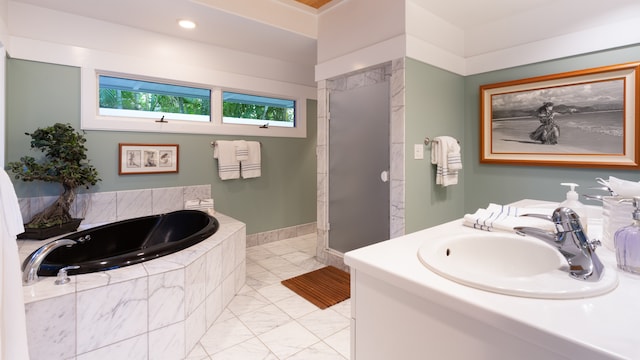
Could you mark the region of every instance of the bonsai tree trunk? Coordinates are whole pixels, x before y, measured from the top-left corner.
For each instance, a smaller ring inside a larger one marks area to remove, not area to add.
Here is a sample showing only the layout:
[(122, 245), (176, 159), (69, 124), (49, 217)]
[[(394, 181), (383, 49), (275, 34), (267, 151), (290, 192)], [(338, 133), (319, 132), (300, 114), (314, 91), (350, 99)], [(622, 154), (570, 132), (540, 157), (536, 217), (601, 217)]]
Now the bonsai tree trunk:
[(40, 212), (34, 215), (32, 219), (24, 226), (28, 228), (40, 228), (63, 224), (72, 220), (73, 219), (70, 213), (70, 208), (76, 197), (76, 188), (64, 185), (63, 184), (64, 189), (63, 193), (58, 198), (55, 202)]

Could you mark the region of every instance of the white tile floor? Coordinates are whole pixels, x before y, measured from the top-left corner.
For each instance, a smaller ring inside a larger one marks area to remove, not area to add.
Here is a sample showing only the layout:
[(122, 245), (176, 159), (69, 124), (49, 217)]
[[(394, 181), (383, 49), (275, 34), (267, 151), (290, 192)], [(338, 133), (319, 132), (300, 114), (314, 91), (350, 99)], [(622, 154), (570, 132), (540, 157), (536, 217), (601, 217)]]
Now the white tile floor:
[(301, 360), (349, 360), (350, 346), (350, 299), (324, 310), (321, 310), (282, 285), (282, 280), (320, 268), (325, 266), (315, 260), (316, 242), (316, 234), (310, 234), (303, 236), (247, 248), (247, 277), (245, 286), (206, 333), (194, 350), (188, 355), (187, 360), (216, 360), (220, 359), (247, 360), (257, 359), (266, 360), (282, 359)]

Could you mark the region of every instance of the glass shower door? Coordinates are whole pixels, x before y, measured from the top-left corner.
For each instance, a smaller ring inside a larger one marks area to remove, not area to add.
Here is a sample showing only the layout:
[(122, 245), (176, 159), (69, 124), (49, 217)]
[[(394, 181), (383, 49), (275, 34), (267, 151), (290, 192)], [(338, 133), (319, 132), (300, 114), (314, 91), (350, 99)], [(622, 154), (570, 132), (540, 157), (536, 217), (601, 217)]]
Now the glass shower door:
[(389, 239), (390, 209), (390, 192), (388, 174), (390, 163), (389, 147), (390, 141), (389, 119), (390, 115), (389, 81), (350, 90), (330, 93), (329, 110), (330, 114), (329, 129), (329, 248), (342, 253), (375, 243)]

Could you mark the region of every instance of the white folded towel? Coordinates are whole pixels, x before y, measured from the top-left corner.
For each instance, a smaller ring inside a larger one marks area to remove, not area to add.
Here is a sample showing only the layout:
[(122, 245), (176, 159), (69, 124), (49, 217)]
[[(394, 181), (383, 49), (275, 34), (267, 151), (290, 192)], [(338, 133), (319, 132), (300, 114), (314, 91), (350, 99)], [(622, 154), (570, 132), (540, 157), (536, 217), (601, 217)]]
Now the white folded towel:
[(237, 160), (236, 155), (236, 149), (234, 141), (216, 141), (214, 144), (214, 158), (218, 159), (218, 173), (221, 180), (236, 179), (240, 178), (240, 161)]
[(239, 162), (240, 161), (248, 160), (248, 148), (247, 141), (243, 140), (236, 140), (234, 142), (236, 158)]
[(455, 138), (448, 136), (440, 136), (434, 138), (432, 142), (431, 163), (436, 165), (436, 184), (444, 186), (444, 187), (458, 183), (458, 172), (462, 169), (462, 165), (459, 142)]
[(214, 200), (212, 199), (199, 199), (197, 200), (187, 200), (184, 207), (185, 209), (194, 210), (198, 210), (202, 211), (207, 212), (213, 215), (215, 213), (214, 208)]
[(261, 147), (260, 142), (254, 141), (247, 141), (248, 155), (247, 159), (241, 161), (241, 172), (242, 178), (255, 178), (261, 176)]
[(0, 170), (0, 359), (29, 359), (22, 281), (16, 236), (24, 231), (23, 222), (17, 197), (9, 176), (4, 170)]
[(503, 231), (514, 232), (514, 227), (521, 226), (534, 227), (550, 231), (554, 231), (554, 225), (551, 221), (533, 217), (521, 216), (527, 214), (536, 214), (551, 215), (554, 209), (523, 208), (519, 208), (506, 205), (500, 205), (491, 203), (486, 209), (479, 209), (473, 214), (465, 214), (463, 224), (466, 226), (487, 231)]

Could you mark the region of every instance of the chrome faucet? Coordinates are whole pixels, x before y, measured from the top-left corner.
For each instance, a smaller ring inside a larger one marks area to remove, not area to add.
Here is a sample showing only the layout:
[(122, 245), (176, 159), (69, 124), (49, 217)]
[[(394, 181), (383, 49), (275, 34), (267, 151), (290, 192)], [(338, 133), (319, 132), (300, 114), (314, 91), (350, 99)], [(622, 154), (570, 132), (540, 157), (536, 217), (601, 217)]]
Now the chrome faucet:
[(54, 250), (63, 246), (71, 246), (76, 244), (76, 241), (68, 239), (58, 239), (44, 245), (38, 249), (25, 261), (25, 265), (23, 267), (23, 285), (30, 285), (38, 281), (38, 277), (37, 272), (45, 258)]
[(595, 248), (601, 245), (600, 240), (590, 241), (584, 231), (578, 215), (572, 209), (564, 207), (560, 207), (554, 210), (551, 216), (539, 214), (527, 214), (522, 216), (529, 216), (548, 220), (555, 223), (556, 232), (546, 231), (538, 228), (530, 227), (515, 227), (514, 230), (520, 235), (529, 235), (542, 240), (557, 248), (567, 261), (569, 266), (569, 275), (574, 278), (581, 280), (592, 282), (598, 281), (603, 275), (604, 271), (604, 267), (595, 252)]

